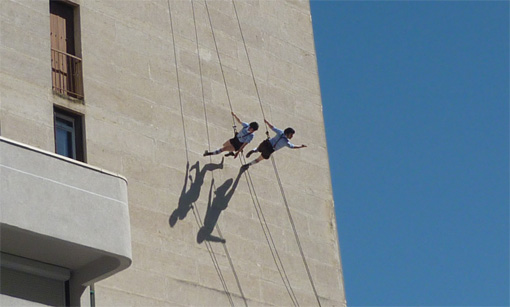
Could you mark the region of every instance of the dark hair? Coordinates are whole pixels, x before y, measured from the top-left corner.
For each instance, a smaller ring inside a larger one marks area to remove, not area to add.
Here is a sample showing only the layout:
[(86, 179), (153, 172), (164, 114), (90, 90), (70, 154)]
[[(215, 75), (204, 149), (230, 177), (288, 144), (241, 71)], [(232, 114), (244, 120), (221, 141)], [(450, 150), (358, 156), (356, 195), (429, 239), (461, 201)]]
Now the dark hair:
[(258, 130), (259, 126), (257, 122), (251, 122), (249, 125), (249, 127), (253, 129), (254, 131)]
[(296, 133), (294, 132), (296, 131), (292, 128), (289, 127), (285, 129), (284, 132), (285, 135), (292, 134)]

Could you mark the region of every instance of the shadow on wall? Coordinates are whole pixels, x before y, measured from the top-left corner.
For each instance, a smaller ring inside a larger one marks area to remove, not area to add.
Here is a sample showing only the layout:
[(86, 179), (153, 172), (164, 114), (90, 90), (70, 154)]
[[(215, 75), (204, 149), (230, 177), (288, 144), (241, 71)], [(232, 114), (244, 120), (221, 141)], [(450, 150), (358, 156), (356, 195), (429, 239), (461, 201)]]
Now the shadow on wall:
[(212, 200), (212, 192), (214, 184), (214, 178), (212, 182), (209, 193), (208, 203), (206, 215), (204, 219), (204, 224), (199, 231), (197, 235), (197, 242), (201, 244), (204, 240), (208, 241), (225, 243), (225, 240), (219, 237), (213, 236), (212, 233), (222, 211), (226, 209), (238, 185), (241, 176), (243, 172), (242, 168), (236, 177), (235, 181), (231, 178), (227, 180), (214, 191), (215, 196)]
[[(179, 198), (178, 207), (174, 210), (169, 219), (170, 227), (174, 227), (178, 220), (181, 220), (185, 218), (192, 207), (193, 203), (197, 201), (200, 195), (201, 188), (204, 182), (204, 178), (207, 171), (212, 171), (218, 169), (222, 169), (224, 160), (223, 160), (218, 164), (211, 163), (204, 165), (200, 171), (200, 166), (198, 160), (190, 169), (188, 160), (186, 167), (185, 181)], [(195, 177), (194, 181), (190, 173), (195, 168)], [(188, 183), (188, 179), (192, 182), (188, 190), (187, 189)]]

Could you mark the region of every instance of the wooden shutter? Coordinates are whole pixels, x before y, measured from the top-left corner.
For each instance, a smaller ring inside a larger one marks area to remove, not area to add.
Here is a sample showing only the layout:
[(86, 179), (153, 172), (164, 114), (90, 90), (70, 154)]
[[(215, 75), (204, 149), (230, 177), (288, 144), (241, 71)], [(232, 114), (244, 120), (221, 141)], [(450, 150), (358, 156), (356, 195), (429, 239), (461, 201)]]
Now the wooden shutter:
[(69, 82), (67, 56), (66, 58), (67, 50), (66, 21), (66, 19), (60, 16), (54, 14), (50, 14), (50, 22), (52, 57), (52, 74), (54, 89), (58, 92), (64, 94), (67, 92)]

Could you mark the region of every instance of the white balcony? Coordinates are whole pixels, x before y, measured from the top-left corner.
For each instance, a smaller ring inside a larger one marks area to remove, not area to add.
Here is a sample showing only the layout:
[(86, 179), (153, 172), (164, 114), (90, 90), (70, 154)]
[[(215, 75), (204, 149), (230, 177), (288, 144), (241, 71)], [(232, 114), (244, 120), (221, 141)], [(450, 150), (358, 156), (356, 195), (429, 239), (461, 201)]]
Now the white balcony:
[[(57, 268), (59, 278), (63, 280), (68, 276), (71, 289), (71, 304), (80, 298), (73, 297), (73, 291), (83, 291), (83, 287), (112, 275), (128, 267), (132, 260), (129, 215), (127, 193), (127, 181), (122, 177), (92, 166), (0, 137), (0, 250), (3, 255), (9, 255), (9, 259), (0, 262), (3, 268), (13, 269), (36, 275), (41, 271), (48, 273), (48, 269), (41, 270), (29, 263), (39, 263)], [(15, 259), (21, 259), (19, 264)], [(61, 273), (67, 270), (69, 274)]]

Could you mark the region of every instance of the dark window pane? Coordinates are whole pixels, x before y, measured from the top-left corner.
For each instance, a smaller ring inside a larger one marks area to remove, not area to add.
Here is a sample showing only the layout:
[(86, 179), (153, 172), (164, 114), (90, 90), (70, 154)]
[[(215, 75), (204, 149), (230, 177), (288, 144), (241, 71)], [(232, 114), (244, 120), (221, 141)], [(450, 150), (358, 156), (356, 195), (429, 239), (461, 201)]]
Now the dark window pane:
[(57, 128), (56, 133), (56, 144), (57, 154), (72, 158), (75, 158), (74, 150), (73, 145), (73, 134), (72, 132)]
[(63, 115), (58, 114), (56, 117), (56, 123), (55, 121), (56, 128), (55, 135), (56, 149), (56, 153), (67, 157), (75, 159), (76, 157), (76, 150), (75, 146), (76, 142), (75, 137), (75, 132), (74, 119), (68, 117)]
[(55, 146), (55, 152), (60, 155), (64, 156), (84, 162), (85, 162), (83, 119), (82, 115), (69, 111), (60, 108), (55, 106), (54, 108)]
[(72, 121), (64, 119), (65, 118), (58, 117), (56, 123), (58, 128), (64, 129), (70, 131), (71, 131), (74, 129), (74, 125)]

